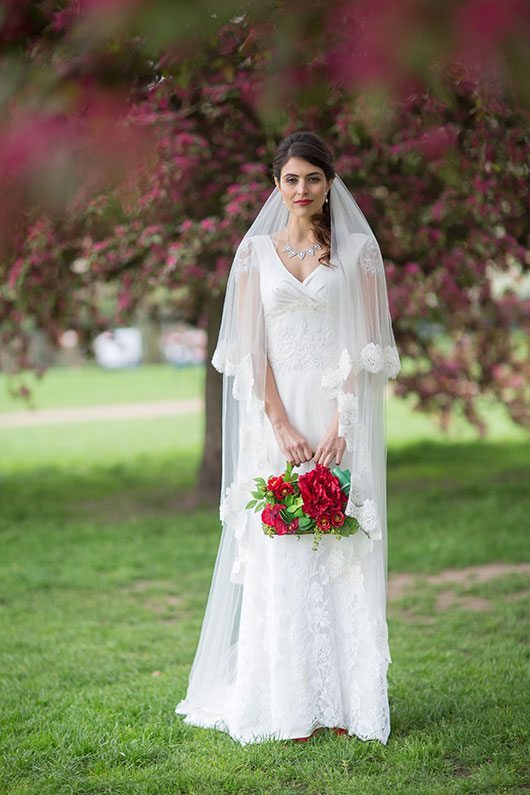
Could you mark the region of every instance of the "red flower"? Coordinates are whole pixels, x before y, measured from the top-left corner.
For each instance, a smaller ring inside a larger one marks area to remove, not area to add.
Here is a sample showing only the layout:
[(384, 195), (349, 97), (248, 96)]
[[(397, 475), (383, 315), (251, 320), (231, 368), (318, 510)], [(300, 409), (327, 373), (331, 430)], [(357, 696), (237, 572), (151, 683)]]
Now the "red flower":
[(343, 525), (345, 521), (345, 516), (343, 512), (341, 511), (337, 511), (332, 514), (331, 519), (331, 520), (333, 527), (339, 527)]
[(326, 514), (322, 514), (316, 521), (317, 527), (323, 532), (329, 532), (331, 527), (331, 522), (330, 518)]
[(294, 519), (291, 523), (287, 524), (282, 518), (280, 514), (287, 507), (283, 504), (275, 504), (271, 505), (267, 505), (261, 514), (262, 522), (266, 525), (273, 528), (278, 535), (283, 535), (296, 532), (295, 531), (298, 527), (298, 519)]
[(282, 476), (272, 476), (267, 483), (267, 490), (273, 493), (276, 499), (281, 500), (287, 495), (294, 493), (294, 489), (293, 485), (283, 480)]
[(312, 518), (317, 519), (323, 514), (330, 515), (335, 513), (342, 512), (344, 505), (347, 501), (347, 496), (342, 490), (337, 477), (332, 474), (328, 467), (318, 464), (313, 469), (297, 479), (303, 503), (303, 511)]
[(299, 518), (294, 518), (291, 523), (288, 524), (288, 532), (291, 533), (295, 533), (298, 528), (299, 524)]
[(283, 506), (279, 504), (275, 504), (273, 505), (266, 505), (261, 515), (262, 522), (270, 527), (274, 527), (276, 521)]

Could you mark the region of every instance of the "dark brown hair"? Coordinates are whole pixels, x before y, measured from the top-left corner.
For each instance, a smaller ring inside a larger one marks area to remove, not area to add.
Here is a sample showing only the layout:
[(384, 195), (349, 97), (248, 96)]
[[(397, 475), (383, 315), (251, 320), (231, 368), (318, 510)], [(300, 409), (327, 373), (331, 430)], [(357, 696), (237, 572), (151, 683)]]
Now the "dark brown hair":
[[(327, 181), (335, 177), (335, 169), (333, 163), (333, 157), (328, 147), (318, 135), (309, 131), (298, 131), (282, 139), (277, 148), (273, 160), (273, 174), (279, 182), (282, 168), (292, 156), (304, 159), (324, 172)], [(331, 233), (330, 210), (331, 198), (328, 194), (328, 201), (324, 203), (322, 211), (312, 215), (310, 220), (317, 240), (328, 252), (319, 256), (319, 263), (330, 265), (329, 256), (331, 241)]]

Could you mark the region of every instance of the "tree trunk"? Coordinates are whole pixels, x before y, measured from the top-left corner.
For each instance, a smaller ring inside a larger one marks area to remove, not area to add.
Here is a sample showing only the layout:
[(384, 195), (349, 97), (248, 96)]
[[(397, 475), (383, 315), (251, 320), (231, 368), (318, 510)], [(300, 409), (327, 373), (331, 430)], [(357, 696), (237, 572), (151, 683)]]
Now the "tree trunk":
[(224, 295), (208, 297), (205, 308), (207, 319), (207, 349), (205, 399), (205, 429), (203, 453), (197, 480), (197, 489), (201, 502), (219, 500), (221, 477), (222, 432), (221, 422), (222, 416), (222, 376), (213, 367), (210, 361), (216, 346), (221, 319), (224, 300)]

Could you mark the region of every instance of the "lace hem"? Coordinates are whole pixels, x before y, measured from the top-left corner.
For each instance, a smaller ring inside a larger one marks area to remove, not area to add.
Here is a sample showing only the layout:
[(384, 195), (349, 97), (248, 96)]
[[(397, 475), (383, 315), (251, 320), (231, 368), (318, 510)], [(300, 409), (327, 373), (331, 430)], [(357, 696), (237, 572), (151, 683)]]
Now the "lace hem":
[(227, 343), (225, 340), (220, 340), (217, 345), (212, 357), (211, 362), (214, 368), (220, 373), (224, 373), (228, 375), (233, 375), (233, 369), (236, 365), (232, 362), (235, 357), (235, 345)]
[(369, 537), (370, 541), (380, 541), (382, 538), (382, 531), (378, 507), (376, 501), (372, 499), (367, 499), (363, 501), (361, 505), (356, 505), (351, 492), (345, 512), (345, 514), (356, 518), (361, 528)]
[(234, 534), (236, 542), (236, 553), (230, 577), (231, 583), (243, 584), (249, 553), (249, 523), (254, 514), (245, 508), (251, 497), (251, 491), (255, 485), (254, 478), (260, 475), (264, 476), (268, 474), (271, 467), (268, 459), (264, 434), (264, 421), (265, 415), (263, 403), (255, 398), (250, 398), (243, 407), (244, 415), (241, 420), (239, 440), (239, 460), (237, 477), (226, 488), (221, 500), (219, 510), (220, 519)]
[(328, 398), (337, 398), (342, 390), (342, 385), (352, 370), (357, 374), (363, 370), (372, 374), (381, 373), (388, 379), (395, 378), (401, 370), (401, 363), (397, 347), (392, 345), (383, 346), (378, 343), (369, 342), (364, 346), (353, 366), (348, 350), (344, 348), (341, 353), (338, 364), (336, 368), (326, 370), (322, 377), (321, 386)]
[(219, 342), (210, 362), (218, 372), (223, 373), (227, 376), (234, 376), (234, 381), (232, 391), (233, 396), (236, 400), (243, 401), (250, 399), (254, 382), (254, 374), (251, 354), (247, 353), (238, 364), (234, 361), (236, 357), (236, 345), (233, 343), (230, 344), (223, 340)]
[(337, 398), (344, 382), (352, 369), (352, 364), (350, 356), (346, 348), (344, 348), (341, 353), (338, 365), (335, 369), (326, 371), (322, 377), (321, 385), (325, 392), (328, 398)]
[[(357, 519), (361, 528), (369, 538), (369, 543), (382, 540), (382, 529), (377, 502), (369, 497), (368, 488), (370, 465), (370, 452), (368, 448), (366, 427), (358, 420), (359, 402), (358, 396), (343, 390), (343, 384), (352, 369), (351, 359), (347, 350), (343, 349), (338, 365), (335, 369), (326, 372), (322, 378), (322, 386), (329, 397), (337, 399), (338, 416), (339, 420), (338, 434), (345, 439), (348, 452), (355, 452), (355, 467), (351, 473), (349, 497), (345, 513)], [(377, 347), (371, 344), (372, 348)]]
[(401, 367), (400, 359), (397, 347), (390, 345), (383, 346), (377, 343), (372, 342), (365, 345), (361, 351), (354, 371), (357, 373), (364, 369), (367, 372), (374, 374), (381, 373), (388, 379), (395, 378), (400, 371)]
[(249, 523), (254, 514), (245, 507), (251, 497), (251, 491), (254, 485), (253, 479), (242, 475), (227, 488), (219, 510), (220, 519), (234, 534), (236, 542), (236, 552), (230, 575), (230, 581), (235, 584), (243, 584), (245, 578), (246, 568), (249, 557), (250, 546), (249, 539)]
[(337, 396), (338, 402), (338, 412), (339, 418), (338, 435), (345, 438), (347, 450), (351, 452), (353, 448), (355, 429), (357, 423), (358, 409), (358, 397), (350, 393), (340, 391)]
[[(316, 729), (334, 728), (345, 722), (339, 717), (325, 724), (317, 720), (288, 732), (274, 732), (258, 734), (243, 733), (231, 728), (226, 719), (220, 714), (188, 706), (181, 706), (182, 702), (175, 709), (175, 714), (184, 716), (184, 723), (201, 728), (212, 729), (228, 734), (233, 740), (243, 746), (271, 741), (286, 741), (305, 736), (310, 736)], [(379, 731), (365, 732), (354, 722), (348, 726), (341, 726), (347, 729), (348, 735), (364, 741), (376, 740), (383, 745), (387, 745), (391, 727)]]

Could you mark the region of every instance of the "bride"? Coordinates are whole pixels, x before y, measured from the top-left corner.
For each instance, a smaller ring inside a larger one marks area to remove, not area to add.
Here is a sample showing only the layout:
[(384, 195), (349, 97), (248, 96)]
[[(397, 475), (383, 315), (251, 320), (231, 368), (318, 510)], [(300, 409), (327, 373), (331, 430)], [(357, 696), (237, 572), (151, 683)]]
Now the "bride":
[[(401, 368), (392, 328), (383, 263), (377, 242), (364, 216), (334, 168), (331, 152), (314, 132), (296, 132), (280, 142), (273, 161), (275, 187), (237, 249), (228, 280), (220, 332), (212, 363), (223, 376), (223, 468), (220, 509), (222, 533), (201, 632), (186, 695), (175, 708), (188, 724), (221, 730), (243, 745), (267, 740), (306, 739), (322, 728), (386, 744), (390, 731), (387, 674), (390, 657), (386, 616), (387, 547), (386, 498), (385, 385)], [(260, 514), (246, 509), (255, 478), (281, 474), (289, 460), (302, 475), (318, 464), (350, 470), (351, 480), (346, 514), (356, 518), (361, 528), (349, 537), (324, 536), (314, 551), (312, 535), (269, 537), (263, 533)]]

